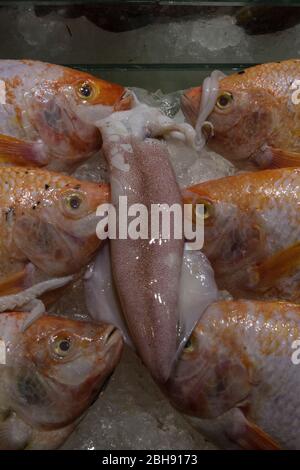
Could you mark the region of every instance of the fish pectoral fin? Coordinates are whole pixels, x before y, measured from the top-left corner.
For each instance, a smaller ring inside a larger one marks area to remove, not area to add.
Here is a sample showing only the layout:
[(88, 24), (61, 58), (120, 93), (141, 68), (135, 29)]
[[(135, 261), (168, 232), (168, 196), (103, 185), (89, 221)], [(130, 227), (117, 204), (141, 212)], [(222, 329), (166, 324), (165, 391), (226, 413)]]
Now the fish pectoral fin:
[(5, 163), (12, 163), (18, 165), (29, 166), (27, 165), (38, 166), (42, 166), (47, 164), (48, 160), (46, 156), (44, 151), (42, 142), (29, 142), (6, 135), (0, 133), (0, 162)]
[(271, 158), (272, 156), (269, 166), (269, 168), (278, 168), (295, 167), (299, 167), (300, 165), (300, 153), (288, 151), (283, 149), (277, 148), (269, 147), (269, 151), (271, 152)]
[(253, 277), (252, 286), (257, 286), (260, 288), (266, 288), (273, 287), (276, 282), (284, 277), (288, 276), (300, 267), (300, 243), (291, 246), (286, 249), (276, 253), (272, 256), (264, 260), (252, 270), (251, 276)]
[(0, 296), (4, 296), (14, 294), (23, 290), (29, 286), (31, 282), (31, 276), (26, 266), (24, 269), (18, 272), (0, 278)]
[(274, 441), (271, 437), (255, 424), (247, 420), (246, 420), (243, 427), (243, 432), (237, 437), (235, 439), (238, 445), (240, 445), (243, 449), (248, 450), (282, 450), (279, 444)]
[(282, 447), (267, 433), (245, 416), (249, 413), (243, 407), (238, 406), (237, 408), (233, 409), (230, 422), (230, 426), (226, 425), (225, 433), (229, 439), (243, 449), (248, 450), (282, 450)]
[(11, 417), (0, 423), (0, 450), (22, 450), (27, 444), (30, 438), (31, 434), (31, 428), (26, 424), (15, 419)]

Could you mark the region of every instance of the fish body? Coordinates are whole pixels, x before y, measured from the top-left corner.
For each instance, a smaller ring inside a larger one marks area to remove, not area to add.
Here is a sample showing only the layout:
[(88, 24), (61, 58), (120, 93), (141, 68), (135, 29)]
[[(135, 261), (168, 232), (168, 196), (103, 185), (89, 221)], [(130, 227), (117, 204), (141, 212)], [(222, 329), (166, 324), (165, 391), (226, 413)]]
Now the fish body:
[[(278, 167), (294, 167), (300, 165), (300, 87), (300, 60), (288, 60), (283, 62), (261, 64), (247, 69), (221, 79), (219, 83), (219, 89), (215, 105), (206, 120), (210, 125), (204, 124), (203, 131), (207, 139), (207, 146), (229, 160), (241, 169), (258, 169)], [(182, 108), (189, 121), (195, 125), (199, 111), (203, 91), (201, 86), (186, 92), (182, 99)]]
[(60, 170), (70, 170), (100, 149), (102, 143), (99, 131), (94, 124), (95, 120), (110, 114), (120, 101), (125, 89), (121, 86), (107, 82), (84, 72), (61, 66), (36, 61), (24, 60), (0, 60), (0, 153), (1, 161), (9, 163), (18, 163), (45, 166), (49, 169)]
[(82, 267), (86, 265), (101, 242), (96, 235), (96, 227), (97, 223), (96, 210), (99, 204), (108, 200), (108, 186), (83, 181), (61, 174), (55, 173), (42, 169), (30, 169), (14, 167), (0, 167), (0, 218), (1, 222), (0, 251), (2, 270), (6, 275), (17, 271), (29, 261), (45, 273), (52, 276), (67, 274), (78, 271)]
[(205, 419), (215, 419), (230, 411), (234, 413), (230, 426), (223, 431), (230, 439), (244, 448), (257, 449), (274, 449), (279, 448), (300, 449), (300, 438), (299, 434), (300, 412), (299, 390), (300, 382), (300, 367), (293, 358), (295, 351), (295, 340), (300, 344), (300, 305), (280, 302), (241, 301), (219, 301), (208, 307), (195, 328), (179, 360), (174, 373), (169, 381), (168, 395), (175, 406), (185, 413)]
[(204, 204), (206, 213), (204, 223), (204, 252), (212, 264), (219, 288), (228, 290), (234, 297), (277, 299), (299, 302), (300, 260), (299, 250), (300, 234), (299, 206), (300, 200), (300, 169), (286, 168), (240, 174), (202, 183), (188, 189), (184, 195), (184, 202)]
[(97, 397), (105, 380), (110, 376), (119, 361), (122, 348), (122, 340), (118, 331), (110, 325), (74, 321), (66, 318), (45, 316), (36, 321), (23, 332), (22, 327), (27, 313), (1, 313), (0, 320), (0, 346), (1, 352), (0, 377), (0, 449), (55, 448), (63, 442), (71, 431), (82, 414)]

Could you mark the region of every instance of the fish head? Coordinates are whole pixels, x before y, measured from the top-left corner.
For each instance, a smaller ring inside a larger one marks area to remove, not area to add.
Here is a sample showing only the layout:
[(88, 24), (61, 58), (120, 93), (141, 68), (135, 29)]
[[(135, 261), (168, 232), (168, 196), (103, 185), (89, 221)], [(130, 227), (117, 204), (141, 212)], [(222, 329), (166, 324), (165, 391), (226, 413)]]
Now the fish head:
[[(215, 418), (226, 412), (247, 396), (249, 392), (248, 372), (242, 363), (238, 348), (235, 348), (235, 343), (230, 343), (232, 331), (224, 331), (224, 327), (233, 329), (235, 324), (227, 324), (226, 314), (219, 315), (220, 307), (224, 302), (217, 302), (210, 305), (203, 315), (208, 319), (198, 322), (186, 343), (178, 359), (172, 375), (166, 386), (166, 392), (172, 404), (183, 413), (202, 418)], [(230, 308), (225, 303), (225, 310)]]
[[(226, 158), (237, 166), (243, 168), (249, 164), (250, 168), (252, 155), (268, 143), (272, 135), (279, 127), (279, 104), (273, 94), (266, 89), (255, 87), (255, 83), (243, 82), (243, 75), (233, 75), (220, 80), (218, 92), (215, 103), (211, 104), (212, 110), (208, 116), (203, 118), (202, 133), (209, 148)], [(182, 109), (188, 121), (195, 127), (199, 113), (203, 91), (201, 86), (188, 90), (182, 97)]]
[(101, 241), (96, 234), (97, 225), (100, 219), (97, 215), (97, 209), (102, 203), (106, 203), (109, 198), (109, 189), (108, 185), (79, 180), (58, 176), (56, 180), (49, 172), (49, 180), (45, 181), (47, 189), (43, 194), (38, 204), (28, 207), (20, 213), (14, 227), (14, 239), (17, 246), (30, 261), (48, 275), (59, 276), (77, 272), (88, 263), (90, 259), (100, 245)]
[(77, 115), (85, 122), (92, 124), (101, 119), (107, 117), (113, 112), (123, 110), (130, 109), (132, 105), (131, 97), (123, 86), (106, 81), (102, 79), (80, 71), (72, 70), (68, 70), (64, 75), (63, 79), (58, 84), (60, 91), (72, 101), (75, 107)]
[[(9, 391), (12, 408), (29, 424), (42, 429), (56, 429), (73, 422), (81, 415), (96, 398), (119, 362), (123, 344), (121, 335), (117, 329), (111, 325), (105, 324), (77, 321), (61, 317), (43, 316), (12, 340), (9, 350), (8, 363), (10, 374)], [(27, 314), (17, 314), (23, 322)]]
[(108, 116), (116, 110), (131, 108), (131, 99), (126, 90), (123, 86), (106, 81), (83, 72), (66, 68), (62, 68), (60, 75), (57, 79), (43, 81), (26, 94), (26, 101), (27, 113), (46, 149), (46, 153), (50, 153), (51, 157), (48, 168), (55, 170), (71, 169), (98, 151), (102, 145), (101, 134), (95, 123)]
[(192, 204), (192, 212), (193, 222), (195, 225), (199, 222), (204, 224), (204, 242), (203, 251), (213, 265), (215, 270), (217, 266), (220, 272), (228, 270), (228, 265), (232, 269), (236, 270), (243, 267), (254, 255), (258, 255), (258, 251), (261, 245), (262, 240), (260, 227), (255, 224), (255, 216), (243, 206), (239, 196), (243, 190), (242, 185), (237, 182), (235, 177), (228, 177), (202, 183), (187, 189), (183, 193), (183, 199), (185, 204)]

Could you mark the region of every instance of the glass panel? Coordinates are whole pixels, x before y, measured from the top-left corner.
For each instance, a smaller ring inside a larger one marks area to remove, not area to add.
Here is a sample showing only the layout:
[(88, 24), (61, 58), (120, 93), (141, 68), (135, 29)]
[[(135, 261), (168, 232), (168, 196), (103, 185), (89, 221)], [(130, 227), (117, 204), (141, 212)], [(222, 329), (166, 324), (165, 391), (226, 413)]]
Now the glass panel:
[(119, 83), (125, 86), (145, 88), (150, 91), (155, 91), (159, 89), (166, 93), (199, 85), (213, 70), (217, 69), (222, 71), (226, 74), (234, 73), (253, 64), (217, 64), (209, 65), (189, 64), (177, 65), (171, 64), (143, 65), (143, 64), (131, 66), (125, 65), (111, 65), (111, 66), (71, 64), (70, 66), (83, 70), (110, 81)]
[(244, 5), (279, 5), (283, 6), (290, 5), (298, 5), (300, 4), (299, 0), (236, 0), (238, 1), (230, 0), (224, 0), (220, 1), (214, 0), (91, 0), (35, 0), (0, 0), (0, 5), (15, 5), (22, 4), (45, 5), (50, 6), (57, 5), (61, 6), (62, 5), (66, 6), (75, 5), (108, 4), (131, 4), (144, 5), (149, 4), (156, 5), (210, 5), (208, 6), (214, 5), (218, 6), (227, 5), (231, 5), (235, 6)]
[[(104, 77), (131, 86), (139, 86), (154, 90), (158, 88), (168, 91), (195, 85), (213, 69), (222, 69), (227, 73), (243, 64), (249, 65), (262, 62), (298, 57), (300, 48), (300, 6), (270, 6), (252, 5), (236, 6), (238, 2), (216, 2), (178, 1), (126, 1), (121, 3), (109, 0), (96, 2), (30, 2), (25, 0), (17, 2), (0, 2), (0, 58), (28, 58), (86, 68)], [(284, 1), (285, 5), (293, 3)]]

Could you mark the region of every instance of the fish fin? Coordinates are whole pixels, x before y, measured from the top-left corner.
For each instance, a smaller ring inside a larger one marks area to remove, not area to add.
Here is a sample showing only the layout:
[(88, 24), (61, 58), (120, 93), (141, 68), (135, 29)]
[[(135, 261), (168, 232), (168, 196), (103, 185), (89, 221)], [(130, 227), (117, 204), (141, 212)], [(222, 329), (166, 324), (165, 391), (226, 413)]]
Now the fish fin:
[(300, 153), (288, 151), (283, 149), (270, 147), (269, 148), (272, 157), (270, 163), (268, 167), (271, 168), (276, 168), (295, 167), (299, 167), (300, 165)]
[(30, 433), (30, 428), (25, 425), (28, 429), (22, 429), (19, 437), (17, 432), (17, 426), (14, 425), (14, 421), (8, 419), (0, 423), (0, 450), (22, 450), (27, 444)]
[(24, 269), (18, 272), (0, 278), (0, 296), (4, 296), (14, 294), (23, 290), (29, 286), (31, 277), (26, 266)]
[(276, 253), (272, 256), (264, 260), (254, 268), (251, 274), (253, 278), (252, 284), (262, 288), (266, 288), (273, 287), (276, 282), (294, 272), (298, 268), (300, 267), (300, 243), (291, 246), (286, 249)]
[(248, 450), (282, 450), (281, 446), (268, 434), (246, 417), (247, 413), (247, 404), (245, 410), (245, 402), (242, 406), (232, 409), (230, 423), (226, 423), (224, 430), (226, 435), (230, 440), (232, 442), (236, 444), (241, 448)]
[(33, 429), (31, 438), (28, 439), (28, 443), (25, 448), (25, 450), (47, 450), (59, 448), (67, 439), (69, 435), (73, 432), (77, 425), (79, 421), (78, 420), (63, 428), (51, 430), (47, 430)]
[(246, 420), (244, 425), (243, 432), (240, 436), (235, 438), (235, 440), (243, 449), (248, 450), (280, 450), (282, 449), (279, 444), (275, 442), (272, 438), (259, 427), (250, 421)]
[(24, 141), (4, 134), (0, 134), (0, 162), (5, 163), (11, 163), (24, 166), (30, 165), (35, 166), (42, 166), (48, 163), (48, 161), (43, 150), (43, 146), (42, 142), (33, 143)]

